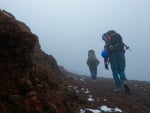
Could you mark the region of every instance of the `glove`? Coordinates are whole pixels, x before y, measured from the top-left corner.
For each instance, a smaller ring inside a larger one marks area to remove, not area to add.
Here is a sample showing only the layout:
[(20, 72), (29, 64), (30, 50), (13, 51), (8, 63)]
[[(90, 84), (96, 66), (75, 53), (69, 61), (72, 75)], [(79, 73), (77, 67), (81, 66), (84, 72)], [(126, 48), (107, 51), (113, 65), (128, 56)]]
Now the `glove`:
[(109, 64), (105, 64), (105, 69), (109, 70), (108, 65)]

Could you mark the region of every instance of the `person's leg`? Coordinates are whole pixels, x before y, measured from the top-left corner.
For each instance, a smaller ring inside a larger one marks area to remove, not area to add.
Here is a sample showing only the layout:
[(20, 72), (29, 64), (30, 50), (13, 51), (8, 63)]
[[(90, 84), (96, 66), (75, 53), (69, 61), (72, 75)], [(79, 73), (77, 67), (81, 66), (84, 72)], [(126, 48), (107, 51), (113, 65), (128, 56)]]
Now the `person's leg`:
[(94, 70), (91, 68), (90, 67), (91, 79), (94, 80)]
[(121, 81), (121, 82), (123, 85), (126, 93), (129, 93), (130, 91), (130, 89), (129, 89), (126, 77), (125, 72), (125, 58), (124, 53), (120, 52), (119, 54), (118, 52), (118, 65), (119, 67), (118, 68)]
[(95, 67), (94, 70), (94, 78), (96, 81), (97, 77), (97, 67)]
[(120, 76), (121, 82), (128, 80), (126, 79), (125, 70), (125, 57), (123, 52), (119, 52), (117, 56), (118, 62), (118, 71)]
[(118, 67), (116, 54), (111, 54), (110, 57), (110, 62), (113, 76), (113, 78), (115, 82), (116, 88), (120, 88), (121, 87), (121, 83), (120, 79), (118, 75)]

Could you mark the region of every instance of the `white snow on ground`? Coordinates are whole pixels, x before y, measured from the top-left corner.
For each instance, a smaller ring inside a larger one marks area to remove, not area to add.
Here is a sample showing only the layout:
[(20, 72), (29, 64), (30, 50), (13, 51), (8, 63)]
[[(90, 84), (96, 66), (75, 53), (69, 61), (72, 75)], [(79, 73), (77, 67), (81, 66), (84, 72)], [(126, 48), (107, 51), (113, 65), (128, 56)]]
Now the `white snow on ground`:
[[(96, 108), (98, 109), (89, 109), (91, 108), (80, 109), (80, 112), (78, 113), (86, 113), (84, 112), (89, 111), (93, 113), (97, 113), (106, 112), (106, 113), (113, 112), (123, 112), (120, 108), (116, 107), (115, 108), (111, 108), (106, 105), (101, 105), (103, 106)], [(80, 88), (78, 87), (80, 86), (73, 86), (75, 87), (70, 86), (68, 87), (73, 88), (78, 94), (80, 92), (86, 94), (90, 92), (88, 89)], [(96, 101), (94, 100), (92, 95), (88, 95), (88, 101), (91, 102)], [(104, 100), (104, 102), (108, 100), (105, 98), (104, 98), (103, 102)], [(82, 79), (80, 79), (80, 81), (85, 81)], [(97, 100), (98, 102), (99, 100), (99, 96)], [(136, 88), (138, 85), (135, 85)], [(145, 88), (144, 90), (146, 90)]]
[(100, 107), (101, 110), (107, 112), (111, 112), (112, 110), (112, 108), (109, 108), (105, 105), (104, 105)]
[(93, 102), (94, 100), (92, 97), (92, 95), (89, 95), (88, 100), (89, 102)]
[(147, 91), (147, 89), (144, 89), (144, 91)]
[(101, 113), (101, 111), (97, 109), (87, 109), (85, 110), (90, 111), (94, 113)]
[(85, 113), (85, 110), (82, 109), (81, 108), (79, 113)]
[(116, 112), (124, 112), (122, 110), (117, 107), (113, 110)]
[(105, 112), (122, 112), (122, 110), (117, 107), (113, 108), (115, 109), (111, 108), (110, 108), (105, 105), (104, 105), (100, 107), (101, 110)]
[(80, 81), (84, 81), (81, 77)]
[(138, 87), (138, 85), (136, 84), (133, 86)]
[(82, 93), (82, 91), (85, 95), (86, 94), (90, 92), (88, 89), (81, 88), (80, 90), (79, 86), (73, 86), (75, 87), (69, 86), (67, 87), (72, 88), (77, 92), (75, 93), (80, 93), (78, 92)]
[(86, 110), (80, 109), (80, 112), (78, 113), (85, 113), (85, 111), (91, 111), (93, 113), (101, 113), (101, 111), (100, 110), (92, 109), (84, 109)]
[(67, 87), (72, 88), (72, 86), (70, 85)]
[(142, 86), (140, 86), (136, 84), (133, 86), (138, 87), (138, 86), (145, 91), (147, 91), (147, 89), (146, 89)]
[(82, 109), (81, 108), (79, 113), (85, 113), (87, 111), (91, 111), (93, 113), (101, 113), (102, 111), (107, 113), (112, 112), (122, 112), (120, 113), (124, 112), (119, 108), (118, 107), (112, 108), (110, 108), (105, 105), (102, 106), (98, 108), (100, 109), (91, 109), (87, 108), (84, 110)]
[(85, 84), (86, 83), (85, 78), (80, 78), (79, 80)]
[(87, 88), (86, 91), (84, 93), (86, 94), (90, 92)]
[(105, 103), (107, 100), (108, 99), (104, 99)]
[(77, 93), (81, 92), (78, 90), (78, 86), (74, 86), (73, 88), (76, 92)]

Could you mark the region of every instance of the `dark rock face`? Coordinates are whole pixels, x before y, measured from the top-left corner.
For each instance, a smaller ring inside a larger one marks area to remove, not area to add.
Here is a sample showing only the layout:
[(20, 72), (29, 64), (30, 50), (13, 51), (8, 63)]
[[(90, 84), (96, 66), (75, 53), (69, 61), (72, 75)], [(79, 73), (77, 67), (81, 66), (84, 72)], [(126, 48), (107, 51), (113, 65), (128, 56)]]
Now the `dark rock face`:
[[(0, 112), (3, 113), (65, 113), (67, 112), (63, 102), (66, 99), (60, 94), (56, 92), (59, 88), (58, 80), (53, 76), (61, 75), (55, 59), (50, 55), (45, 54), (40, 48), (40, 45), (37, 36), (33, 34), (27, 26), (22, 22), (16, 20), (14, 16), (9, 13), (5, 11), (0, 11)], [(61, 89), (63, 90), (63, 86)]]
[(35, 44), (35, 48), (33, 54), (33, 61), (39, 64), (40, 64), (46, 68), (50, 71), (51, 71), (51, 75), (53, 72), (53, 74), (57, 74), (61, 72), (60, 71), (57, 65), (57, 63), (55, 59), (52, 55), (48, 55), (43, 51), (41, 49), (39, 42), (39, 40), (37, 39)]
[[(6, 13), (8, 12), (5, 11), (1, 11), (0, 14), (0, 61), (1, 83), (1, 90), (0, 92), (5, 94), (6, 93), (10, 93), (11, 87), (14, 88), (18, 87), (16, 86), (17, 80), (24, 76), (22, 75), (24, 74), (29, 76), (29, 72), (26, 70), (29, 70), (32, 66), (32, 59), (34, 48), (34, 44), (35, 46), (36, 39), (35, 35), (32, 34), (28, 32), (26, 32), (20, 27), (18, 23), (14, 18), (14, 17)], [(3, 91), (4, 90), (8, 90), (8, 91), (9, 92)], [(26, 75), (25, 77), (27, 77)]]

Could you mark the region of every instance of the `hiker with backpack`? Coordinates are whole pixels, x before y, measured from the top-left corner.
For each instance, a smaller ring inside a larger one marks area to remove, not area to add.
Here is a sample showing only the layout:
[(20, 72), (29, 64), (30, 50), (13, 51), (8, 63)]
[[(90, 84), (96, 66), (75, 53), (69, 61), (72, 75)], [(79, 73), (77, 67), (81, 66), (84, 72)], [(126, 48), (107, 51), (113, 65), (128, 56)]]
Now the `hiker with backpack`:
[(95, 51), (93, 50), (89, 50), (88, 53), (87, 65), (88, 65), (91, 75), (91, 80), (92, 78), (93, 82), (96, 82), (97, 76), (97, 69), (99, 62), (100, 61), (96, 58)]
[(108, 64), (109, 66), (109, 62), (110, 64), (112, 72), (113, 78), (115, 82), (116, 89), (113, 91), (117, 93), (122, 91), (121, 86), (124, 86), (126, 94), (127, 93), (131, 92), (130, 91), (129, 87), (128, 86), (127, 79), (125, 73), (125, 50), (130, 48), (123, 43), (121, 35), (116, 32), (117, 31), (111, 30), (107, 32), (102, 35), (102, 39), (106, 42), (105, 43), (104, 49), (101, 54), (102, 55), (104, 59), (105, 69), (109, 70)]

